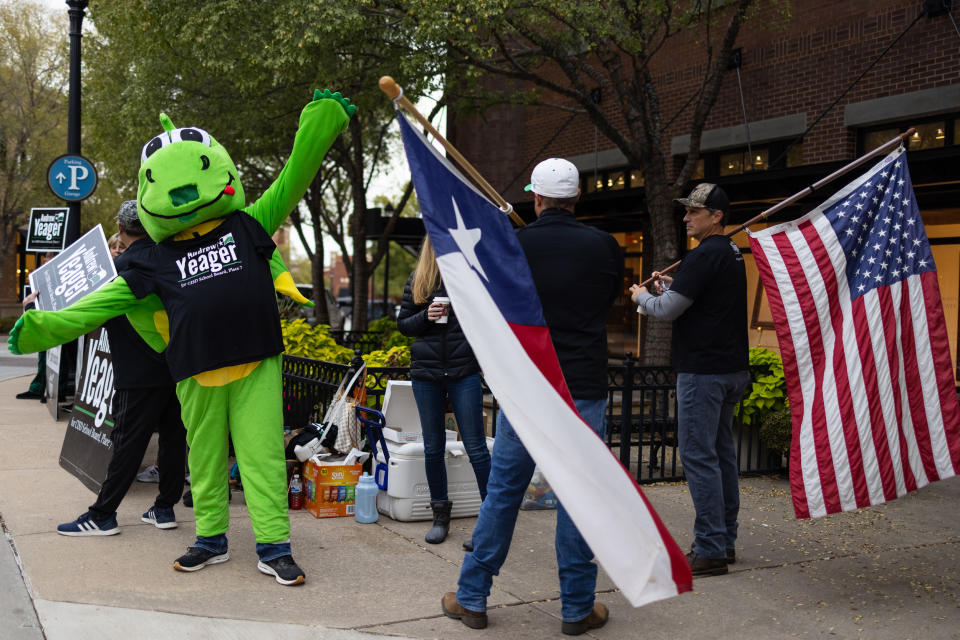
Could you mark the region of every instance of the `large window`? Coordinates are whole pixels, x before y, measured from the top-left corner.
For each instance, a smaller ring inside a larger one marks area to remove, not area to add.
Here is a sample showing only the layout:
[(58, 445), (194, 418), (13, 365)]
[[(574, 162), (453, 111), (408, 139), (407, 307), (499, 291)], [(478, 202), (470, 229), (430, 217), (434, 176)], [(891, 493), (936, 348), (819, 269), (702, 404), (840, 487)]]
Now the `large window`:
[(861, 129), (858, 136), (859, 148), (860, 153), (867, 153), (887, 142), (911, 126), (917, 130), (907, 139), (907, 148), (911, 151), (921, 151), (960, 145), (960, 118), (954, 116), (941, 116), (910, 122), (887, 124)]
[[(765, 170), (800, 166), (803, 161), (803, 145), (800, 143), (788, 146), (787, 141), (782, 141), (753, 146), (748, 151), (747, 147), (704, 153), (701, 157), (691, 179), (714, 178), (720, 176), (729, 176)], [(683, 162), (682, 156), (678, 161)]]
[(581, 186), (584, 193), (592, 193), (600, 191), (613, 191), (644, 186), (643, 176), (640, 170), (633, 169), (617, 168), (597, 172), (595, 176), (592, 170), (581, 175)]

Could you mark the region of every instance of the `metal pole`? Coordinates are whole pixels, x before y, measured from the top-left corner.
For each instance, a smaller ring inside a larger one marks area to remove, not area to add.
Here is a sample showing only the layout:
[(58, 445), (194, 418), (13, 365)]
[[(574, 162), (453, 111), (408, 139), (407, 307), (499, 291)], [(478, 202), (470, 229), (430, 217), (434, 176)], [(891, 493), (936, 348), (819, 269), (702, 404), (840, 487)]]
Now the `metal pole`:
[[(81, 35), (82, 23), (89, 0), (66, 0), (70, 22), (69, 38), (70, 42), (69, 103), (67, 153), (77, 155), (81, 154)], [(81, 205), (79, 201), (69, 202), (69, 218), (66, 233), (66, 245), (70, 244), (80, 237), (80, 213)]]
[(390, 292), (390, 239), (387, 237), (387, 253), (384, 257), (383, 272), (383, 318), (390, 318), (390, 301), (386, 299)]
[[(898, 145), (902, 144), (915, 132), (915, 128), (911, 127), (881, 146), (849, 163), (817, 182), (807, 187), (759, 214), (725, 234), (726, 237), (731, 237), (755, 223), (765, 219), (783, 208), (804, 197), (813, 193), (835, 179), (860, 166), (875, 157), (885, 154)], [(679, 266), (681, 261), (676, 262), (660, 271), (661, 275), (671, 272)], [(638, 286), (646, 286), (656, 278), (650, 277)]]

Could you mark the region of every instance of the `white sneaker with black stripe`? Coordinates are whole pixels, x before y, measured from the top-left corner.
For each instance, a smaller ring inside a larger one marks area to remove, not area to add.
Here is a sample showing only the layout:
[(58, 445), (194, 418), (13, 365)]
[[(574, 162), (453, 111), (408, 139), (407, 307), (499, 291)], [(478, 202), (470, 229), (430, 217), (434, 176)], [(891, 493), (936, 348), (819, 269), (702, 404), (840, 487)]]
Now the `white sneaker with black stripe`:
[(75, 521), (58, 525), (57, 532), (62, 535), (69, 536), (100, 536), (115, 535), (121, 532), (118, 526), (115, 514), (106, 519), (98, 521), (93, 519), (89, 512), (87, 512), (78, 517)]

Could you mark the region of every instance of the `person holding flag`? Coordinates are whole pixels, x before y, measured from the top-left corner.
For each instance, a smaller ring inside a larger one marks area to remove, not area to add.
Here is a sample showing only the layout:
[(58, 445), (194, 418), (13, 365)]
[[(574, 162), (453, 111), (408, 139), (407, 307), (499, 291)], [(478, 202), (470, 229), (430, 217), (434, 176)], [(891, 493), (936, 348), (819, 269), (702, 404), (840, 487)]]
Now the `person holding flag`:
[[(580, 194), (578, 169), (566, 159), (552, 158), (539, 163), (532, 172), (532, 183), (525, 189), (534, 193), (534, 208), (538, 219), (516, 233), (528, 263), (560, 366), (578, 413), (600, 438), (604, 437), (607, 382), (606, 318), (610, 306), (619, 294), (623, 275), (623, 255), (613, 236), (575, 220), (574, 208)], [(498, 414), (497, 431), (487, 492), (473, 535), (474, 550), (465, 556), (456, 593), (449, 592), (442, 598), (442, 609), (448, 617), (459, 619), (470, 628), (483, 628), (487, 625), (486, 604), (494, 575), (498, 573), (508, 554), (521, 500), (534, 472), (535, 462), (502, 411)], [(609, 617), (606, 605), (594, 602), (597, 571), (593, 553), (562, 504), (558, 506), (555, 542), (561, 590), (563, 634), (576, 635), (604, 625)]]
[(629, 288), (639, 313), (658, 319), (673, 321), (672, 348), (677, 381), (677, 412), (679, 453), (696, 513), (694, 528), (695, 541), (687, 557), (693, 576), (720, 575), (728, 572), (727, 564), (734, 562), (739, 510), (738, 465), (732, 430), (733, 412), (749, 383), (747, 323), (746, 276), (743, 258), (737, 246), (723, 234), (730, 200), (718, 185), (703, 183), (695, 187), (687, 198), (676, 199), (687, 210), (684, 218), (687, 234), (700, 243), (684, 257), (674, 278), (654, 272), (654, 282), (660, 296), (652, 296), (645, 287), (635, 284)]

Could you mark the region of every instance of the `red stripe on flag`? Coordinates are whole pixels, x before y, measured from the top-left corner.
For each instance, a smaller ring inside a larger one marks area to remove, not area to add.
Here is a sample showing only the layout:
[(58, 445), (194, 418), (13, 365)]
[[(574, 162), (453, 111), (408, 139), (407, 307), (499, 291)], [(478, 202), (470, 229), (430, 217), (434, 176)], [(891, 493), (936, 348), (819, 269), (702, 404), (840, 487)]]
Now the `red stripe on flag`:
[(578, 413), (560, 367), (548, 328), (544, 326), (522, 325), (507, 322), (509, 326), (521, 344), (524, 350), (545, 378), (554, 388), (577, 415)]
[(832, 362), (839, 413), (843, 432), (855, 501), (858, 508), (871, 505), (865, 470), (863, 464), (859, 433), (854, 405), (850, 391), (845, 351), (843, 343), (843, 311), (838, 303), (840, 296), (836, 273), (829, 255), (818, 232), (811, 223), (801, 227), (804, 236), (815, 258), (825, 285), (825, 298), (831, 302), (829, 310), (834, 341)]
[(826, 358), (824, 353), (822, 337), (816, 305), (801, 264), (792, 245), (786, 235), (777, 234), (774, 239), (790, 277), (803, 317), (814, 379), (813, 394), (810, 415), (821, 489), (826, 510), (830, 513), (842, 511), (833, 457), (826, 419), (822, 390)]
[(898, 440), (901, 470), (904, 480), (904, 484), (907, 491), (915, 491), (917, 487), (916, 479), (911, 468), (904, 429), (903, 412), (901, 397), (900, 380), (901, 375), (897, 337), (898, 322), (892, 300), (891, 287), (900, 285), (895, 285), (879, 287), (877, 291), (881, 314), (881, 324), (883, 329), (885, 348), (887, 357), (891, 388), (886, 391), (893, 398), (895, 414), (895, 426)]
[(937, 275), (935, 271), (920, 274), (926, 311), (929, 337), (936, 374), (941, 412), (943, 417), (943, 427), (950, 452), (950, 456), (955, 474), (960, 474), (960, 405), (958, 401), (952, 373), (952, 364)]
[(775, 328), (780, 349), (791, 412), (792, 434), (789, 463), (789, 471), (792, 500), (796, 518), (810, 518), (809, 506), (807, 501), (802, 471), (799, 430), (803, 413), (803, 397), (800, 385), (794, 346), (790, 332), (789, 323), (780, 292), (761, 243), (750, 236), (749, 239), (753, 256), (764, 287)]
[(887, 501), (897, 498), (896, 483), (891, 456), (886, 435), (884, 418), (881, 405), (869, 322), (866, 315), (864, 296), (854, 298), (851, 304), (854, 330), (861, 363), (861, 369), (867, 403), (869, 409), (872, 435), (884, 496)]
[(904, 376), (909, 410), (919, 452), (925, 473), (930, 482), (941, 479), (933, 455), (929, 427), (927, 420), (921, 376), (919, 369), (913, 312), (910, 297), (909, 278), (902, 281), (900, 310), (901, 322), (901, 337), (904, 366)]

